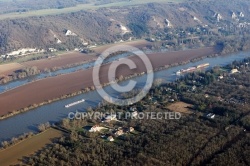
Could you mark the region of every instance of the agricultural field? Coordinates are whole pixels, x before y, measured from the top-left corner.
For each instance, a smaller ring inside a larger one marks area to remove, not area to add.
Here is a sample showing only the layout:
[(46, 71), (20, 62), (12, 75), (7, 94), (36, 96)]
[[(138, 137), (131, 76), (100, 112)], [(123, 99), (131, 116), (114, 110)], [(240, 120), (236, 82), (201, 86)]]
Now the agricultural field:
[(52, 128), (42, 133), (31, 137), (17, 144), (6, 149), (0, 151), (0, 161), (1, 165), (10, 165), (19, 164), (20, 162), (23, 157), (27, 157), (35, 153), (39, 150), (40, 150), (48, 144), (52, 143), (52, 139), (63, 136), (62, 135), (62, 132), (58, 130)]
[(87, 62), (95, 59), (96, 57), (93, 55), (89, 55), (77, 52), (69, 52), (71, 53), (66, 53), (62, 55), (60, 55), (54, 58), (43, 59), (39, 60), (31, 61), (22, 63), (24, 66), (29, 67), (36, 66), (39, 70), (43, 70), (47, 68), (47, 69), (51, 69), (55, 67), (60, 68), (68, 66), (66, 65), (71, 65), (79, 63), (87, 63)]
[(16, 70), (23, 68), (24, 66), (18, 63), (8, 63), (10, 64), (6, 64), (0, 65), (0, 75), (6, 75), (11, 73)]

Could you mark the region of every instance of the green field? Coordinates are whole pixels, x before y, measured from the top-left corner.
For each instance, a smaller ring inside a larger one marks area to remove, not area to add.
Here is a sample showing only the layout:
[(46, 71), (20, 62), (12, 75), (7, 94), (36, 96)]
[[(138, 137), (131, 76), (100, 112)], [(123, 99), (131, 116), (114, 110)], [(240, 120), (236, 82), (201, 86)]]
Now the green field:
[[(186, 0), (130, 0), (132, 1), (121, 2), (111, 3), (103, 5), (99, 5), (97, 6), (93, 4), (84, 4), (78, 5), (74, 7), (70, 7), (61, 9), (47, 9), (32, 11), (27, 12), (23, 13), (15, 13), (1, 14), (0, 16), (0, 20), (6, 19), (17, 18), (21, 18), (33, 16), (40, 16), (53, 15), (66, 13), (75, 12), (82, 10), (93, 10), (105, 7), (125, 6), (129, 6), (134, 5), (144, 4), (152, 2), (163, 3), (168, 3), (170, 2), (175, 3), (179, 3), (184, 1)], [(0, 2), (3, 1), (9, 1), (7, 0), (0, 0)]]
[(28, 156), (32, 154), (33, 154), (39, 150), (40, 150), (46, 146), (47, 144), (51, 144), (52, 143), (52, 139), (60, 137), (62, 137), (63, 133), (62, 132), (52, 128), (42, 133), (31, 137), (19, 143), (4, 150), (0, 150), (0, 164), (1, 166), (8, 165), (13, 165), (18, 164), (22, 161), (20, 161), (25, 155), (26, 157)]

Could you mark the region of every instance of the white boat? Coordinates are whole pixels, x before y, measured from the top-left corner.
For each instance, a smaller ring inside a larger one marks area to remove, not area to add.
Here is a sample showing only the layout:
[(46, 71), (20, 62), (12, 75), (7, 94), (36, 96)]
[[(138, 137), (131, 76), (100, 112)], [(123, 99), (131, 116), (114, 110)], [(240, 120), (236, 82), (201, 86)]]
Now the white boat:
[(83, 99), (69, 104), (64, 106), (66, 107), (64, 108), (68, 108), (81, 103), (85, 102), (85, 100)]
[(205, 64), (198, 65), (197, 68), (197, 69), (201, 68), (205, 68), (211, 65), (209, 63), (205, 63)]
[(181, 71), (180, 70), (176, 72), (176, 75), (181, 75)]
[(196, 67), (190, 67), (187, 69), (182, 69), (176, 72), (176, 75), (182, 75), (180, 74), (191, 72), (196, 70)]

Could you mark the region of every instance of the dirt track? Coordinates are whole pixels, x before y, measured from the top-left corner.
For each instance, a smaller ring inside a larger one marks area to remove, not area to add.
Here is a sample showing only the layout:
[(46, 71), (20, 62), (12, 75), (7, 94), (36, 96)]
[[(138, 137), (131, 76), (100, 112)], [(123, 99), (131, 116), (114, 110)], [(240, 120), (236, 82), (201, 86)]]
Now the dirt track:
[[(78, 91), (84, 88), (89, 87), (93, 85), (92, 73), (92, 69), (91, 69), (68, 74), (46, 79), (31, 83), (7, 92), (0, 95), (0, 102), (1, 110), (0, 115), (4, 115), (11, 111), (20, 109), (36, 103), (40, 103), (49, 99), (57, 98), (63, 95)], [(148, 56), (151, 61), (154, 68), (157, 68), (165, 65), (187, 61), (192, 59), (210, 55), (216, 52), (213, 48), (204, 48), (200, 49), (182, 51), (165, 53), (152, 54), (148, 55)], [(137, 73), (145, 71), (145, 65), (138, 65), (143, 63), (138, 57), (129, 57), (137, 64), (137, 68), (133, 70), (129, 70), (125, 65), (118, 67), (117, 75), (121, 75), (126, 76), (137, 72)], [(109, 69), (109, 64), (101, 67), (100, 77), (102, 82), (108, 82), (107, 74)]]

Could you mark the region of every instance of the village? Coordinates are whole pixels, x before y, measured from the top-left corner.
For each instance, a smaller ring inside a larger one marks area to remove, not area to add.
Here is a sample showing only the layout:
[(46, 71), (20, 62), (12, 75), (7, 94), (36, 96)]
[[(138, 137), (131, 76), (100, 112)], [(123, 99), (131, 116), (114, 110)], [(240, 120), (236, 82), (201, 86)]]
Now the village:
[[(127, 112), (119, 112), (119, 114), (113, 113), (107, 113), (106, 116), (96, 121), (98, 122), (91, 126), (88, 126), (82, 127), (90, 133), (92, 133), (99, 136), (101, 138), (108, 141), (112, 142), (118, 139), (124, 137), (122, 136), (131, 134), (135, 135), (138, 134), (134, 127), (130, 126), (129, 123), (130, 120), (137, 120), (138, 118), (138, 111), (136, 107), (130, 107), (129, 111)], [(118, 119), (121, 118), (123, 119)]]
[[(142, 120), (146, 120), (155, 119), (159, 118), (158, 113), (162, 119), (176, 120), (181, 117), (180, 113), (178, 114), (174, 111), (167, 110), (167, 106), (172, 104), (178, 100), (173, 98), (176, 97), (176, 92), (171, 88), (164, 88), (164, 95), (165, 97), (160, 100), (157, 98), (157, 94), (152, 93), (152, 94), (147, 96), (144, 100), (139, 103), (135, 104), (131, 106), (123, 106), (115, 111), (112, 108), (110, 112), (104, 112), (104, 116), (91, 117), (85, 116), (89, 119), (82, 118), (83, 121), (87, 121), (86, 125), (80, 129), (76, 129), (79, 131), (85, 133), (84, 135), (88, 137), (100, 138), (107, 141), (112, 142), (123, 138), (124, 136), (135, 135), (139, 134), (140, 132), (136, 130), (137, 126), (133, 123), (135, 123)], [(150, 110), (148, 109), (150, 106), (154, 108), (160, 107), (164, 108), (161, 106), (163, 105), (165, 109), (161, 112), (157, 112), (156, 110)], [(90, 108), (90, 109), (86, 111), (93, 115), (93, 112), (105, 111), (97, 109), (95, 111)], [(108, 103), (105, 107), (111, 107)], [(75, 119), (74, 121), (79, 121)], [(65, 127), (64, 125), (61, 126)]]

